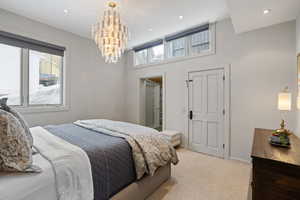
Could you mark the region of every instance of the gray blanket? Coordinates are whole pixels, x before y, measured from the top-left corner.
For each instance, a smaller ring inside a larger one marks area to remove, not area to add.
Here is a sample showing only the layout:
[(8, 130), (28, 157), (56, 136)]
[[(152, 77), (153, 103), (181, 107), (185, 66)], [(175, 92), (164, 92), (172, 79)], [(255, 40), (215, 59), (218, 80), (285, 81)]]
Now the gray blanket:
[(122, 138), (111, 136), (83, 128), (80, 127), (73, 124), (62, 124), (64, 125), (50, 126), (43, 127), (54, 135), (59, 137), (67, 141), (72, 144), (76, 145), (83, 149), (87, 154), (91, 162), (94, 190), (94, 200), (106, 200), (108, 199), (136, 180), (136, 176), (135, 171), (131, 148), (127, 142)]
[(137, 179), (140, 179), (146, 174), (153, 176), (155, 172), (158, 168), (166, 165), (170, 163), (176, 164), (179, 162), (176, 151), (168, 140), (165, 139), (164, 135), (161, 134), (155, 129), (139, 125), (126, 122), (108, 120), (106, 119), (93, 119), (91, 120), (79, 120), (73, 123), (79, 126), (102, 133), (105, 133), (112, 136), (116, 137), (120, 137), (124, 138), (128, 142), (131, 147), (133, 155), (133, 159), (135, 164)]

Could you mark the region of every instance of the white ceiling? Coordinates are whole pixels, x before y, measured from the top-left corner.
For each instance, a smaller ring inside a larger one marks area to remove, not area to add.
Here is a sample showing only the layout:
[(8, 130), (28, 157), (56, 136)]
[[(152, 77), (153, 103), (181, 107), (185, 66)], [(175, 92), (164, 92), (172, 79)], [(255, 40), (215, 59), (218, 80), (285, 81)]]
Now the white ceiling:
[[(229, 10), (236, 33), (240, 33), (245, 32), (264, 27), (269, 26), (291, 20), (295, 19), (300, 13), (300, 0), (227, 0)], [(267, 9), (269, 9), (272, 11), (268, 14), (264, 16), (263, 11)]]
[[(131, 33), (130, 46), (140, 44), (189, 27), (209, 21), (213, 21), (222, 19), (229, 16), (228, 14), (225, 0), (116, 0), (119, 2), (122, 19), (129, 28)], [(79, 35), (85, 37), (90, 37), (91, 26), (96, 22), (97, 17), (102, 16), (107, 0), (39, 0), (0, 0), (0, 8), (7, 10), (12, 12), (41, 22)], [(62, 10), (68, 9), (69, 13), (66, 16)], [(179, 20), (180, 15), (184, 16), (184, 20)], [(148, 31), (151, 27), (152, 31)]]
[[(203, 0), (115, 0), (119, 3), (122, 19), (129, 28), (131, 33), (130, 47), (185, 29), (198, 24), (220, 20), (225, 18), (231, 16), (235, 30), (239, 33), (295, 19), (300, 10), (300, 0)], [(35, 0), (0, 0), (0, 8), (7, 10), (12, 12), (73, 33), (85, 37), (90, 38), (91, 25), (95, 23), (97, 18), (102, 16), (107, 0), (43, 0), (39, 1)], [(269, 15), (263, 16), (263, 9), (273, 9)], [(69, 13), (66, 15), (63, 9), (68, 9)], [(179, 20), (180, 15), (184, 16), (183, 20)]]

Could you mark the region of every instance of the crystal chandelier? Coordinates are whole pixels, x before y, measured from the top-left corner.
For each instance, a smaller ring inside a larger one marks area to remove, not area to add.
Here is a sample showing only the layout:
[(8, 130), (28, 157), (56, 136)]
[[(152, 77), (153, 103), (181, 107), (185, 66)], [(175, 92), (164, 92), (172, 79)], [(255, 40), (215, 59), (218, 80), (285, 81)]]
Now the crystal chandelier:
[(97, 22), (92, 28), (92, 36), (102, 54), (105, 59), (105, 63), (116, 63), (120, 59), (126, 48), (128, 39), (128, 28), (124, 25), (121, 22), (120, 14), (117, 9), (117, 3), (112, 1), (108, 3), (108, 8), (104, 11), (104, 15), (102, 19)]

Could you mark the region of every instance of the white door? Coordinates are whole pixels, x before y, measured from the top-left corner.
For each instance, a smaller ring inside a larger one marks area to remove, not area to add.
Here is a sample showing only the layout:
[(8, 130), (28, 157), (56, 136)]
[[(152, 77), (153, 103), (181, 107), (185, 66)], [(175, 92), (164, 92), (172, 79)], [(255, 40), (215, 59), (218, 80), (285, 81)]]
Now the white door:
[(189, 73), (189, 134), (189, 145), (190, 149), (199, 152), (201, 152), (220, 157), (224, 157), (224, 82), (223, 78), (224, 74), (224, 70), (221, 69), (217, 70), (209, 70)]

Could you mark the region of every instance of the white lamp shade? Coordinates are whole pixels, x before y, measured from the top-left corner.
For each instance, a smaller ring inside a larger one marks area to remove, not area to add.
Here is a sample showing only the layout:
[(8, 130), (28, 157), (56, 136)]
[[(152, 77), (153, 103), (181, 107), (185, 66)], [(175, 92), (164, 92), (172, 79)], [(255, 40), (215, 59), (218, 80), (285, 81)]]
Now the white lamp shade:
[(281, 92), (283, 93), (279, 93), (278, 96), (278, 109), (284, 111), (290, 111), (291, 109), (291, 93), (285, 92)]

